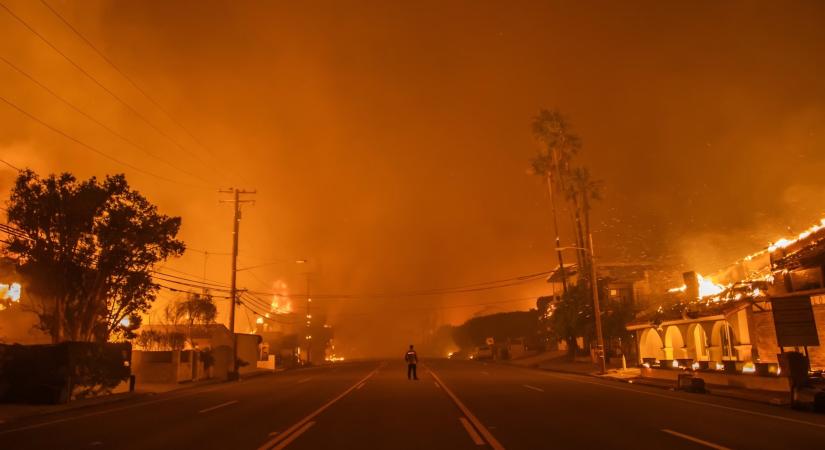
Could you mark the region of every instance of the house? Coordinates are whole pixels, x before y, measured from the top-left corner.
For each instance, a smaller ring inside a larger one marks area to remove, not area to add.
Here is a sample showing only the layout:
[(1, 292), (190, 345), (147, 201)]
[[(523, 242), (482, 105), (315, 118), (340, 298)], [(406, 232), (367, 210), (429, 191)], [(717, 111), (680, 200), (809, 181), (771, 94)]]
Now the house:
[[(132, 354), (132, 371), (138, 384), (153, 383), (177, 383), (208, 378), (225, 378), (232, 367), (231, 357), (233, 336), (223, 324), (193, 325), (181, 325), (155, 324), (142, 326)], [(254, 334), (235, 333), (234, 338), (237, 343), (238, 372), (242, 375), (257, 369), (257, 363), (261, 358), (261, 337)]]
[[(663, 270), (660, 266), (644, 263), (619, 263), (597, 264), (597, 276), (602, 292), (607, 294), (609, 301), (628, 302), (636, 304), (646, 304), (657, 291), (657, 283), (664, 283)], [(572, 263), (564, 265), (564, 272), (558, 265), (546, 279), (551, 288), (551, 296), (559, 300), (564, 293), (563, 279), (566, 279), (567, 286), (576, 286), (581, 278), (578, 264)]]
[(819, 224), (792, 240), (783, 240), (760, 252), (746, 257), (706, 279), (692, 272), (684, 273), (685, 286), (671, 290), (672, 302), (645, 313), (626, 327), (635, 333), (640, 364), (655, 367), (688, 367), (723, 371), (731, 374), (756, 373), (767, 376), (775, 376), (780, 372), (779, 355), (790, 350), (798, 351), (808, 358), (809, 367), (814, 370), (825, 370), (825, 349), (821, 345), (825, 338), (825, 219)]

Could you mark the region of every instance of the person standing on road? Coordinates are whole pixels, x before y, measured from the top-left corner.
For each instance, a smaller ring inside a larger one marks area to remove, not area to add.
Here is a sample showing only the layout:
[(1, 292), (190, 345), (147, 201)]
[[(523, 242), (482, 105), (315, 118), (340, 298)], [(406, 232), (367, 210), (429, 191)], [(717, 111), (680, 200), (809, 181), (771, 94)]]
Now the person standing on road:
[(409, 380), (418, 380), (416, 371), (417, 361), (418, 360), (416, 350), (415, 352), (414, 347), (411, 343), (408, 350), (405, 355), (405, 360), (408, 364), (408, 368), (407, 375)]

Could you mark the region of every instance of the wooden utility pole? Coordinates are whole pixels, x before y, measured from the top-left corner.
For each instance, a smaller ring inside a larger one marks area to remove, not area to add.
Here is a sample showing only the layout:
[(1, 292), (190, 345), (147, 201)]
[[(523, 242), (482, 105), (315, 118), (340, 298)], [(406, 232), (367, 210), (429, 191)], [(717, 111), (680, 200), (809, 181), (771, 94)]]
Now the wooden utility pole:
[(235, 188), (231, 188), (228, 190), (221, 190), (220, 193), (228, 193), (233, 194), (233, 200), (221, 201), (224, 202), (232, 202), (234, 207), (233, 230), (232, 253), (230, 295), (229, 329), (232, 340), (231, 365), (231, 370), (228, 374), (228, 379), (233, 380), (238, 379), (237, 339), (235, 333), (235, 309), (238, 302), (237, 291), (237, 264), (239, 233), (239, 226), (241, 218), (241, 211), (240, 207), (241, 203), (251, 203), (255, 201), (251, 200), (240, 200), (240, 195), (245, 194), (255, 194), (257, 191), (248, 191)]
[(593, 244), (592, 234), (588, 235), (589, 251), (591, 259), (591, 282), (596, 331), (597, 335), (597, 349), (600, 365), (601, 374), (606, 374), (606, 367), (605, 350), (600, 310), (599, 290), (598, 285), (597, 274)]

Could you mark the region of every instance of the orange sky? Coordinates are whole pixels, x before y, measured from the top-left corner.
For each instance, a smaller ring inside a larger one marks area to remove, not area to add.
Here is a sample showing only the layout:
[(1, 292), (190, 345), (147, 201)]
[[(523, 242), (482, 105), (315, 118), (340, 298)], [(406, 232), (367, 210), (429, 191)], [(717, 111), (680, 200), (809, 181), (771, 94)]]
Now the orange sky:
[[(136, 150), (56, 100), (0, 60), (0, 95), (73, 136), (133, 166), (176, 181), (167, 182), (106, 159), (46, 129), (0, 101), (0, 158), (42, 172), (71, 171), (83, 177), (120, 172), (166, 212), (184, 217), (182, 237), (191, 248), (226, 253), (230, 248), (231, 211), (215, 191), (228, 185), (258, 190), (255, 206), (245, 207), (241, 238), (241, 266), (301, 258), (313, 260), (313, 290), (323, 293), (395, 292), (466, 284), (535, 272), (552, 268), (550, 224), (545, 191), (538, 180), (524, 173), (536, 148), (528, 124), (540, 107), (558, 108), (567, 114), (585, 143), (581, 159), (605, 185), (605, 198), (596, 208), (595, 248), (605, 259), (670, 261), (706, 272), (765, 245), (770, 239), (806, 228), (820, 217), (825, 186), (825, 82), (825, 4), (818, 2), (585, 2), (385, 2), (49, 1), (53, 6), (194, 135), (202, 147), (95, 54), (38, 1), (2, 0), (9, 8), (158, 128), (161, 134), (87, 78), (0, 8), (0, 55), (155, 156)], [(543, 292), (542, 282), (498, 291), (438, 297), (326, 301), (318, 306), (330, 310), (340, 338), (361, 350), (383, 344), (388, 349), (416, 338), (432, 320), (458, 322), (477, 313), (531, 307), (531, 299), (485, 307), (435, 308), (533, 297)], [(266, 290), (278, 278), (303, 291), (302, 268), (287, 262), (241, 273), (241, 285)], [(205, 265), (209, 279), (228, 281), (228, 258), (215, 254)], [(204, 255), (193, 252), (168, 266), (201, 275)], [(0, 167), (0, 186), (6, 191), (15, 173)], [(392, 311), (384, 315), (336, 316), (336, 312)]]

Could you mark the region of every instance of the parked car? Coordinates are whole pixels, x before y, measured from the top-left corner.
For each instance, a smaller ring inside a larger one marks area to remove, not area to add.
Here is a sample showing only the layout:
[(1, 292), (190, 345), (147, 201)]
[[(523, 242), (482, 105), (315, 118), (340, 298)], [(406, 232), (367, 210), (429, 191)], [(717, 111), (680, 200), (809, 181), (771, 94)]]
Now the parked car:
[(476, 347), (470, 357), (470, 359), (478, 360), (493, 359), (493, 351), (492, 347), (484, 345), (486, 346), (482, 346)]

